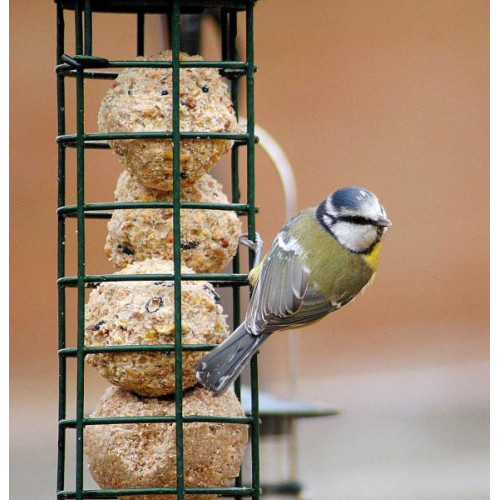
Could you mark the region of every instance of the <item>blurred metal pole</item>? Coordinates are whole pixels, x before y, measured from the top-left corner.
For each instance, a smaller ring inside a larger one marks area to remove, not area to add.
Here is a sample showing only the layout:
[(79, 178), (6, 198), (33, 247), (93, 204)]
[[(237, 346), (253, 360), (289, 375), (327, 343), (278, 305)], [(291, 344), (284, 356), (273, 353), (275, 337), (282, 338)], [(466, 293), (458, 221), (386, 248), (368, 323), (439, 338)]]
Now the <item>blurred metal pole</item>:
[[(180, 40), (180, 48), (181, 52), (185, 52), (191, 55), (201, 54), (202, 50), (202, 32), (201, 28), (204, 17), (212, 17), (220, 32), (220, 13), (219, 9), (214, 9), (206, 8), (202, 13), (184, 14), (181, 15)], [(167, 48), (169, 45), (169, 25), (168, 15), (161, 15), (160, 20), (161, 25), (160, 27), (162, 39), (162, 47)]]
[[(259, 138), (259, 144), (269, 156), (279, 175), (281, 182), (285, 200), (285, 217), (286, 221), (298, 212), (298, 198), (297, 185), (294, 173), (293, 168), (284, 151), (274, 138), (262, 127), (255, 125), (255, 133)], [(296, 398), (298, 390), (298, 377), (299, 355), (298, 341), (295, 330), (291, 330), (287, 332), (288, 336), (288, 397), (291, 399)], [(288, 442), (289, 450), (289, 467), (290, 479), (294, 481), (298, 481), (298, 458), (297, 423), (295, 419), (291, 418), (288, 423), (290, 429)], [(242, 126), (246, 126), (246, 122), (244, 118), (240, 118), (239, 122)], [(296, 497), (298, 500), (301, 496), (299, 492)]]
[(204, 14), (185, 14), (181, 16), (181, 39), (180, 50), (189, 54), (192, 55), (200, 54), (201, 50), (201, 25)]

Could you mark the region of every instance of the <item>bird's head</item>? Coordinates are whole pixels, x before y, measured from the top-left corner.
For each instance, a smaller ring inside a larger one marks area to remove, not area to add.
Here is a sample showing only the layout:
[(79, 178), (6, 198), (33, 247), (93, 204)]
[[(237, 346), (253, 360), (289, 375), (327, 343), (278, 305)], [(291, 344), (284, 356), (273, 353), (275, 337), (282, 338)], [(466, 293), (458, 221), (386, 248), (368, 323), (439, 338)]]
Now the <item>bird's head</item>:
[(369, 253), (380, 240), (391, 223), (387, 217), (384, 209), (374, 194), (367, 189), (356, 187), (346, 187), (338, 190), (329, 195), (316, 209), (316, 217), (319, 223), (335, 237), (340, 244), (349, 250), (356, 253)]

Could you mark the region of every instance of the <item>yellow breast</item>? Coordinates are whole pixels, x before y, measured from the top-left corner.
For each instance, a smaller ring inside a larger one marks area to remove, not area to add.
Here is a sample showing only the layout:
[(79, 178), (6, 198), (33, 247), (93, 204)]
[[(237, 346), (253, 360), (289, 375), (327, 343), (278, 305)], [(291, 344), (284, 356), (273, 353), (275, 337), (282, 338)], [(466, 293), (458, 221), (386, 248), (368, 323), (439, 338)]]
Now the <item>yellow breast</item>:
[(374, 272), (376, 271), (378, 263), (380, 247), (381, 246), (380, 242), (378, 242), (369, 254), (362, 254), (362, 256), (366, 263), (372, 270)]

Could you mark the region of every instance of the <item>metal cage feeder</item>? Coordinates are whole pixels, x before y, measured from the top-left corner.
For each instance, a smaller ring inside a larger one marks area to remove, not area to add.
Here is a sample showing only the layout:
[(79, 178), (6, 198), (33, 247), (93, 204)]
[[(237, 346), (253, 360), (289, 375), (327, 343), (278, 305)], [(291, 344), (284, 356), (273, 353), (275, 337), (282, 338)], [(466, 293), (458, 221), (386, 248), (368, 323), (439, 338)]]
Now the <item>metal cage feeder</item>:
[[(255, 239), (255, 144), (254, 93), (253, 0), (56, 0), (57, 12), (57, 64), (56, 68), (58, 117), (58, 264), (59, 364), (59, 405), (57, 499), (118, 498), (125, 495), (174, 494), (181, 500), (195, 493), (259, 499), (261, 494), (259, 471), (259, 405), (257, 356), (251, 360), (250, 412), (246, 417), (232, 418), (231, 422), (249, 426), (251, 431), (251, 478), (245, 478), (240, 474), (231, 488), (186, 487), (184, 475), (183, 424), (188, 421), (210, 422), (226, 420), (207, 416), (187, 417), (183, 415), (182, 370), (182, 352), (189, 349), (210, 350), (211, 345), (188, 346), (181, 343), (181, 289), (183, 280), (205, 280), (232, 289), (233, 319), (235, 328), (241, 321), (240, 304), (241, 287), (247, 285), (247, 275), (241, 272), (239, 255), (234, 258), (231, 273), (209, 274), (181, 274), (180, 212), (182, 208), (232, 210), (247, 218), (249, 239)], [(109, 490), (86, 489), (84, 483), (83, 433), (86, 426), (126, 420), (120, 418), (97, 420), (86, 416), (84, 405), (85, 379), (85, 356), (99, 352), (153, 351), (175, 352), (175, 417), (128, 417), (127, 423), (154, 422), (176, 422), (176, 487)], [(175, 301), (175, 344), (140, 346), (86, 347), (84, 342), (85, 320), (85, 288), (107, 281), (148, 281), (160, 280), (173, 282)], [(86, 255), (85, 232), (87, 219), (108, 219), (112, 210), (135, 207), (171, 208), (173, 212), (174, 238), (174, 272), (170, 275), (139, 275), (86, 274)], [(171, 131), (109, 134), (87, 132), (84, 113), (86, 81), (96, 79), (114, 79), (118, 75), (108, 70), (138, 66), (171, 68), (173, 77), (173, 118)], [(111, 202), (87, 203), (85, 194), (86, 150), (91, 149), (108, 149), (108, 139), (148, 139), (169, 138), (173, 144), (173, 201), (130, 203)], [(238, 112), (238, 81), (243, 77), (246, 87), (246, 132), (236, 134), (222, 133), (180, 132), (179, 98), (180, 67), (216, 67), (231, 82), (230, 90), (236, 116)], [(181, 138), (223, 138), (235, 141), (231, 153), (231, 204), (182, 203), (180, 199), (180, 142)], [(93, 14), (97, 13), (123, 13), (136, 16), (136, 56), (144, 56), (145, 16), (149, 14), (164, 14), (168, 20), (172, 61), (110, 60), (104, 53), (93, 54)], [(182, 38), (181, 22), (184, 16), (196, 16), (208, 9), (219, 14), (221, 33), (221, 61), (180, 61)], [(77, 275), (66, 275), (66, 222), (69, 217), (77, 220)], [(67, 290), (70, 286), (77, 289), (77, 340), (75, 346), (68, 346), (67, 309)], [(76, 134), (68, 134), (66, 130), (66, 89), (68, 78), (75, 83), (76, 95)], [(65, 483), (66, 457), (69, 430), (74, 430), (76, 448), (74, 489), (68, 489)], [(65, 50), (65, 11), (74, 13), (75, 53), (67, 54)], [(76, 169), (76, 205), (66, 204), (67, 191), (66, 173), (69, 167)], [(246, 31), (245, 60), (239, 60), (236, 43), (240, 13), (244, 16)], [(239, 158), (241, 148), (246, 149), (246, 199), (242, 201), (240, 191)], [(68, 387), (67, 364), (69, 358), (76, 359), (76, 387)], [(67, 396), (72, 389), (76, 395), (76, 418), (67, 418)], [(76, 160), (70, 164), (66, 154), (69, 148), (76, 149)], [(249, 249), (249, 264), (253, 262), (253, 253)], [(239, 398), (241, 387), (237, 381), (236, 392)]]

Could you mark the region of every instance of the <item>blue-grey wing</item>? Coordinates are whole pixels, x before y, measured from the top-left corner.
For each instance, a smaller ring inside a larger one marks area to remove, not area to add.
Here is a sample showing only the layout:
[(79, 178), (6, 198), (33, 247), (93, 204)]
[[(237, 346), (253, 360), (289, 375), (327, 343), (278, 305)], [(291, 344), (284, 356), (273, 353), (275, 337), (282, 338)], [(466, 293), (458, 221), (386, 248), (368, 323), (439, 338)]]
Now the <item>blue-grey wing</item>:
[(313, 286), (309, 282), (310, 271), (303, 261), (302, 250), (298, 242), (289, 236), (286, 227), (278, 235), (273, 244), (263, 263), (261, 273), (250, 302), (245, 321), (245, 325), (249, 331), (257, 335), (263, 333), (270, 333), (276, 330), (287, 329), (317, 320), (332, 310), (331, 303), (321, 294), (316, 293)]
[(317, 291), (311, 283), (309, 285), (303, 298), (301, 307), (293, 317), (289, 318), (289, 322), (281, 329), (285, 329), (297, 328), (310, 323), (317, 321), (329, 313), (339, 308), (341, 306), (333, 303), (323, 294)]

